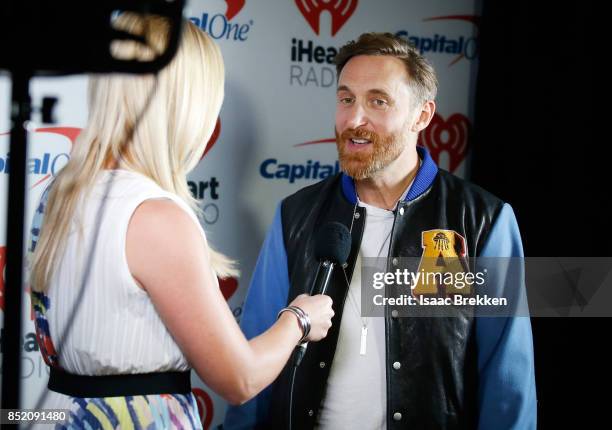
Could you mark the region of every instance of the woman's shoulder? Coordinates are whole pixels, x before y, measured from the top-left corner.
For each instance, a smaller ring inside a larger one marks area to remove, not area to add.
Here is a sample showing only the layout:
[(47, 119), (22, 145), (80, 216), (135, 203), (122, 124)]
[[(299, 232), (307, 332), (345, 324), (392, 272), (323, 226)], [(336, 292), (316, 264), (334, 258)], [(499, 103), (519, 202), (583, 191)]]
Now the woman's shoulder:
[(201, 228), (187, 212), (174, 201), (166, 199), (154, 199), (145, 201), (137, 207), (130, 220), (127, 233), (126, 250), (128, 265), (134, 278), (147, 290), (150, 285), (160, 279), (165, 277), (168, 271), (185, 271), (184, 266), (186, 262), (196, 265), (201, 265), (209, 259), (206, 239)]

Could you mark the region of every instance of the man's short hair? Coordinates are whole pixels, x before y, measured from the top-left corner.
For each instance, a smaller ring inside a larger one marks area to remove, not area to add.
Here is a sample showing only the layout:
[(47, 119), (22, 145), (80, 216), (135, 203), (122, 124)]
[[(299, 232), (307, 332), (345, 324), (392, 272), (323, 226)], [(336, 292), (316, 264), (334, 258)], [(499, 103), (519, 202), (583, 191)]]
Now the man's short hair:
[(417, 102), (422, 103), (429, 100), (435, 100), (438, 84), (434, 68), (428, 60), (419, 53), (417, 49), (406, 40), (390, 33), (364, 33), (355, 41), (351, 41), (341, 47), (335, 58), (338, 79), (346, 63), (353, 57), (362, 55), (381, 56), (391, 56), (399, 59), (404, 63), (408, 76), (409, 84)]

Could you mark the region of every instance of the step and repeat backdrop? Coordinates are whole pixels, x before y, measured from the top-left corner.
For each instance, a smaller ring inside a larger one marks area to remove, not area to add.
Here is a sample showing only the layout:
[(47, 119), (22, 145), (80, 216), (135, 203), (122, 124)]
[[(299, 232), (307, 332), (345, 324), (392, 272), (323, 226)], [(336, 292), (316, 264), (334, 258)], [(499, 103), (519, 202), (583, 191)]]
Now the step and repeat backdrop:
[[(221, 251), (240, 262), (241, 277), (221, 282), (221, 288), (236, 318), (240, 320), (245, 292), (262, 242), (276, 206), (283, 197), (339, 171), (334, 141), (334, 121), (336, 76), (333, 58), (340, 46), (364, 32), (383, 31), (397, 34), (413, 42), (436, 68), (440, 84), (435, 119), (420, 137), (420, 143), (428, 148), (440, 166), (460, 176), (467, 176), (473, 114), (473, 98), (477, 71), (479, 11), (476, 0), (258, 0), (191, 0), (184, 15), (214, 38), (223, 52), (226, 68), (226, 96), (215, 133), (205, 156), (189, 177), (189, 187), (203, 209), (201, 221), (210, 241)], [(71, 146), (86, 120), (86, 75), (58, 78), (35, 78), (30, 85), (34, 103), (40, 103), (44, 96), (58, 97), (55, 124), (41, 124), (36, 117), (29, 125), (28, 202), (26, 225), (28, 230), (36, 203), (45, 188), (70, 157)], [(27, 291), (24, 300), (24, 326), (22, 344), (23, 407), (33, 407), (46, 386), (48, 371), (38, 350)], [(10, 166), (9, 139), (10, 78), (3, 74), (0, 79), (0, 271), (4, 273), (6, 249), (6, 199)], [(226, 404), (193, 375), (194, 390), (205, 428), (216, 428), (223, 420)], [(0, 280), (0, 316), (3, 312), (4, 276)]]

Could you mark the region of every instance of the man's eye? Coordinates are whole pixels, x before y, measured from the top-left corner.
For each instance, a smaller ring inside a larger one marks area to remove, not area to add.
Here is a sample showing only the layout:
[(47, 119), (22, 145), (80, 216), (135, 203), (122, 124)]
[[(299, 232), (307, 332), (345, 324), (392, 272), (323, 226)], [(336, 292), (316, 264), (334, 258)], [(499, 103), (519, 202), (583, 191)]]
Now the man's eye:
[(380, 99), (374, 99), (373, 102), (374, 105), (380, 107), (386, 106), (388, 104), (386, 100)]
[(339, 102), (342, 104), (351, 104), (353, 99), (349, 97), (343, 97), (339, 99)]

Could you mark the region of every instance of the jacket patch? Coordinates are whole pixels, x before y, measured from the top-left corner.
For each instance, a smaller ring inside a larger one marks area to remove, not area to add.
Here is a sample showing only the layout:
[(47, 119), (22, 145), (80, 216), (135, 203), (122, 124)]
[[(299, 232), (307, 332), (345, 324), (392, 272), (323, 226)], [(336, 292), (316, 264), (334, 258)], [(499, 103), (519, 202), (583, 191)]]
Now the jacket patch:
[[(457, 294), (467, 295), (471, 294), (473, 281), (466, 283), (463, 276), (456, 276), (470, 271), (467, 260), (467, 248), (465, 238), (453, 230), (435, 229), (421, 232), (421, 244), (423, 251), (417, 271), (418, 277), (412, 292), (413, 296), (432, 295), (445, 297)], [(457, 278), (462, 278), (461, 287), (455, 285)]]

